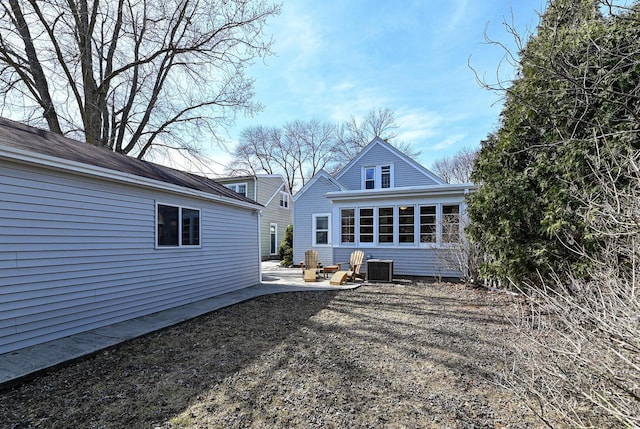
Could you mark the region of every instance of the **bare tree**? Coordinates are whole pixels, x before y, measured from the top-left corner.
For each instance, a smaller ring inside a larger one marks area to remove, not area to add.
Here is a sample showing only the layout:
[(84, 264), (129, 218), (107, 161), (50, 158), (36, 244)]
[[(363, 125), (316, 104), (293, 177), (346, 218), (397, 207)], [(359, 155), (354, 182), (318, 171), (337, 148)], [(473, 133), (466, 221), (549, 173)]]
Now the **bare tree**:
[(566, 245), (592, 263), (587, 277), (572, 273), (570, 281), (563, 275), (537, 289), (527, 290), (528, 305), (519, 320), (524, 340), (517, 344), (513, 369), (506, 377), (510, 388), (521, 395), (550, 427), (558, 425), (569, 427), (640, 427), (640, 300), (638, 296), (638, 280), (640, 273), (640, 152), (620, 153), (604, 153), (600, 152), (591, 162), (593, 175), (600, 191), (580, 190), (583, 206), (579, 213), (592, 232), (603, 238), (603, 245), (596, 250), (585, 248), (568, 235), (564, 239)]
[(302, 186), (319, 171), (323, 169), (333, 170), (337, 159), (336, 150), (335, 125), (327, 122), (323, 122), (314, 119), (307, 122), (300, 121), (296, 121), (289, 123), (284, 126), (286, 140), (290, 142), (289, 147), (293, 150), (297, 150), (298, 166)]
[(471, 175), (476, 157), (478, 152), (470, 148), (463, 148), (453, 156), (449, 157), (444, 157), (433, 162), (431, 167), (432, 171), (448, 183), (469, 183), (471, 180)]
[[(271, 138), (265, 128), (260, 126), (247, 128), (242, 132), (238, 146), (231, 152), (232, 158), (226, 172), (232, 175), (247, 173), (253, 174), (261, 172), (270, 173), (276, 172), (286, 177), (292, 190), (299, 188), (322, 169), (334, 174), (355, 156), (376, 137), (380, 137), (388, 141), (396, 136), (394, 130), (398, 128), (393, 111), (387, 108), (381, 108), (369, 112), (363, 120), (359, 121), (353, 117), (342, 125), (319, 121), (315, 119), (307, 121), (293, 121), (284, 125), (278, 141)], [(420, 154), (408, 143), (389, 142), (410, 157), (416, 157)]]
[(374, 137), (379, 137), (388, 142), (397, 146), (398, 148), (412, 157), (416, 157), (420, 154), (414, 151), (410, 144), (402, 143), (398, 145), (394, 140), (397, 136), (396, 131), (399, 127), (396, 120), (394, 111), (387, 107), (372, 110), (367, 113), (364, 118), (360, 119), (352, 116), (337, 128), (338, 150), (341, 156), (347, 161), (355, 157)]
[(18, 115), (27, 122), (38, 125), (44, 120), (51, 131), (72, 136), (88, 143), (142, 158), (154, 147), (176, 148), (195, 154), (199, 148), (189, 140), (189, 134), (208, 132), (213, 139), (218, 139), (219, 128), (231, 125), (238, 110), (252, 114), (261, 107), (251, 100), (253, 80), (246, 76), (245, 68), (253, 59), (270, 54), (271, 40), (262, 41), (265, 21), (279, 12), (279, 6), (251, 0), (238, 0), (225, 2), (180, 0), (151, 1), (121, 0), (102, 2), (95, 0), (10, 0), (0, 5), (0, 92), (4, 114)]

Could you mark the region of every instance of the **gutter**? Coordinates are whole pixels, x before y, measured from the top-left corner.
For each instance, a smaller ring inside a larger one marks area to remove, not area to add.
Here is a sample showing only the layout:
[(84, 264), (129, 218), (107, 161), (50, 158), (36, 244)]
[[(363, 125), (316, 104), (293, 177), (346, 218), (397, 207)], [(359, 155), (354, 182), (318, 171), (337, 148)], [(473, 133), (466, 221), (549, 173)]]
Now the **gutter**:
[(477, 185), (469, 182), (464, 184), (454, 184), (427, 186), (413, 187), (394, 188), (374, 190), (334, 191), (324, 194), (326, 198), (333, 201), (355, 200), (376, 199), (388, 199), (402, 197), (412, 197), (428, 195), (431, 196), (439, 196), (467, 194), (472, 191), (478, 189)]
[(238, 200), (206, 192), (132, 174), (119, 172), (119, 171), (86, 164), (61, 158), (4, 146), (0, 146), (0, 157), (24, 164), (40, 166), (58, 171), (69, 172), (89, 177), (99, 178), (114, 182), (124, 183), (140, 187), (180, 194), (229, 205), (258, 211), (262, 209), (262, 205)]

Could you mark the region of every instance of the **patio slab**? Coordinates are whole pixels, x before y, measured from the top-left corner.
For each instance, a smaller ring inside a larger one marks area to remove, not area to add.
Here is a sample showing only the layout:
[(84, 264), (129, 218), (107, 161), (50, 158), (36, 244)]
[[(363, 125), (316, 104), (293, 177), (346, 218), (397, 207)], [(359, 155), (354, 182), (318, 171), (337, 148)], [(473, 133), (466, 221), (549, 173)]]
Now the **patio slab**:
[(360, 283), (331, 286), (328, 279), (321, 279), (317, 282), (304, 283), (300, 269), (285, 269), (274, 263), (269, 261), (263, 263), (262, 283), (255, 286), (238, 290), (204, 300), (84, 332), (0, 355), (0, 389), (7, 388), (52, 369), (92, 355), (100, 351), (114, 346), (125, 341), (165, 328), (212, 311), (260, 296), (269, 294), (302, 291), (345, 290), (358, 288)]

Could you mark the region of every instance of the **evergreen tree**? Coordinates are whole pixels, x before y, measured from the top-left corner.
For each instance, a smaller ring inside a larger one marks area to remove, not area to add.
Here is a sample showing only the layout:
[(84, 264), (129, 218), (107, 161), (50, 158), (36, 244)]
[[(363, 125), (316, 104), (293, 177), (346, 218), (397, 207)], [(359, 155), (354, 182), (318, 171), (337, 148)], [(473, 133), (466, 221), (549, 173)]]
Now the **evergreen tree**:
[(544, 276), (559, 266), (558, 262), (569, 263), (574, 274), (584, 272), (590, 262), (574, 253), (573, 248), (596, 249), (600, 238), (584, 226), (584, 197), (599, 192), (592, 161), (606, 154), (623, 153), (640, 149), (638, 134), (640, 99), (640, 15), (637, 3), (627, 9), (612, 10), (604, 16), (599, 0), (551, 0), (537, 30), (520, 53), (519, 76), (506, 91), (500, 128), (483, 143), (474, 168), (472, 179), (483, 186), (469, 198), (468, 209), (472, 222), (469, 232), (489, 256), (489, 262), (484, 268), (485, 275), (516, 280), (536, 281), (540, 272)]

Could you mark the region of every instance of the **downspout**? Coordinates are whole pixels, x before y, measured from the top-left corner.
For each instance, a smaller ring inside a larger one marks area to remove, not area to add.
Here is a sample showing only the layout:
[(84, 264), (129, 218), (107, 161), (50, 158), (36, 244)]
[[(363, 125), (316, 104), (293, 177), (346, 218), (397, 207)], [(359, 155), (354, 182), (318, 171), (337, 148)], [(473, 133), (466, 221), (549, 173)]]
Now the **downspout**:
[(261, 224), (262, 210), (256, 210), (255, 213), (256, 213), (257, 221), (257, 232), (258, 252), (258, 256), (259, 276), (257, 285), (262, 283), (262, 270), (261, 247)]

